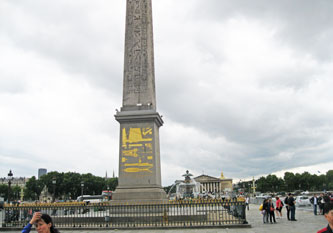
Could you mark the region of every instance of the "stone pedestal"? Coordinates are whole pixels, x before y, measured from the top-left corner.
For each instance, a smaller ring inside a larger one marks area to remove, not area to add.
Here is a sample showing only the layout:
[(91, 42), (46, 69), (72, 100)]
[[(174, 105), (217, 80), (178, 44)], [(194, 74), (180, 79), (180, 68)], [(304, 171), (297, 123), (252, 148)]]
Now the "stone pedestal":
[(133, 202), (137, 204), (138, 203), (147, 202), (160, 203), (166, 201), (167, 199), (165, 191), (160, 187), (158, 188), (145, 187), (141, 187), (123, 188), (119, 187), (113, 195), (113, 201), (116, 202)]
[(113, 194), (113, 201), (163, 201), (167, 199), (167, 197), (161, 185), (160, 155), (159, 140), (159, 127), (162, 126), (163, 122), (159, 114), (153, 110), (140, 109), (135, 111), (124, 111), (118, 112), (115, 116), (116, 120), (120, 123), (119, 168), (119, 184), (116, 190)]

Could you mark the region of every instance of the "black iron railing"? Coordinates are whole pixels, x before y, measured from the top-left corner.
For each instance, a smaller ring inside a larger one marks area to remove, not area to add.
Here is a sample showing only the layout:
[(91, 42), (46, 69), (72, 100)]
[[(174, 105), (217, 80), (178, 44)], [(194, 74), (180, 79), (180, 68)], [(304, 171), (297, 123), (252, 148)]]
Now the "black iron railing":
[(118, 228), (116, 229), (143, 228), (202, 227), (221, 227), (246, 224), (245, 206), (245, 202), (214, 200), (202, 200), (198, 201), (177, 201), (165, 203), (144, 203), (132, 204), (126, 203), (122, 204), (109, 202), (94, 204), (73, 203), (53, 204), (43, 204), (12, 206), (5, 206), (3, 211), (4, 219), (2, 227), (9, 228), (23, 227), (29, 222), (34, 212), (38, 211), (49, 214), (52, 218), (57, 228)]

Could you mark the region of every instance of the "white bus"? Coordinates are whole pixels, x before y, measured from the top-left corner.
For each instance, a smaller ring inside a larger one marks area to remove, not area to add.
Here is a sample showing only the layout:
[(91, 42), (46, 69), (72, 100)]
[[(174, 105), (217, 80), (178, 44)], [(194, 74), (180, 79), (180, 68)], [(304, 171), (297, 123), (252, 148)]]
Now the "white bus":
[(112, 191), (102, 191), (102, 194), (100, 195), (87, 195), (79, 196), (77, 199), (78, 202), (86, 202), (87, 204), (92, 203), (99, 203), (105, 201), (110, 201), (112, 198)]
[(84, 196), (79, 196), (77, 199), (78, 202), (84, 202), (88, 204), (91, 203), (99, 203), (103, 201), (104, 201), (104, 196), (102, 195), (82, 195)]

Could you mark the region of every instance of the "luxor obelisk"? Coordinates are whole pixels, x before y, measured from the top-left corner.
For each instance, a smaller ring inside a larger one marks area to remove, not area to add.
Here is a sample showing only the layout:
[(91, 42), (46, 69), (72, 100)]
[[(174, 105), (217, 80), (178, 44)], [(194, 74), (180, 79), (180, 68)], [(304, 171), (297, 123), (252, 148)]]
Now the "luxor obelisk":
[(161, 185), (160, 155), (159, 138), (159, 128), (164, 123), (156, 109), (155, 83), (154, 70), (153, 26), (152, 21), (152, 7), (151, 0), (127, 0), (125, 44), (124, 72), (123, 81), (123, 100), (121, 110), (114, 116), (120, 124), (119, 174), (119, 184), (113, 195), (113, 201), (128, 201), (132, 200), (145, 201), (157, 201), (166, 200), (166, 194)]

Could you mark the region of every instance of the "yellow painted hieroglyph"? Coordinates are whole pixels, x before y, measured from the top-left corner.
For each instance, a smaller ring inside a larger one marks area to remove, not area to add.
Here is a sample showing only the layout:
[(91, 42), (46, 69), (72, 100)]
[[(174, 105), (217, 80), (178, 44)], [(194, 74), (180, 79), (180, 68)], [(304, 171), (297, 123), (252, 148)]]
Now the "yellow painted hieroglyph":
[(151, 168), (153, 168), (153, 164), (151, 163), (153, 159), (153, 144), (152, 146), (153, 138), (153, 132), (152, 128), (128, 128), (130, 129), (123, 128), (122, 133), (122, 143), (121, 141), (122, 146), (121, 163), (124, 172), (131, 173), (145, 172), (152, 173)]

